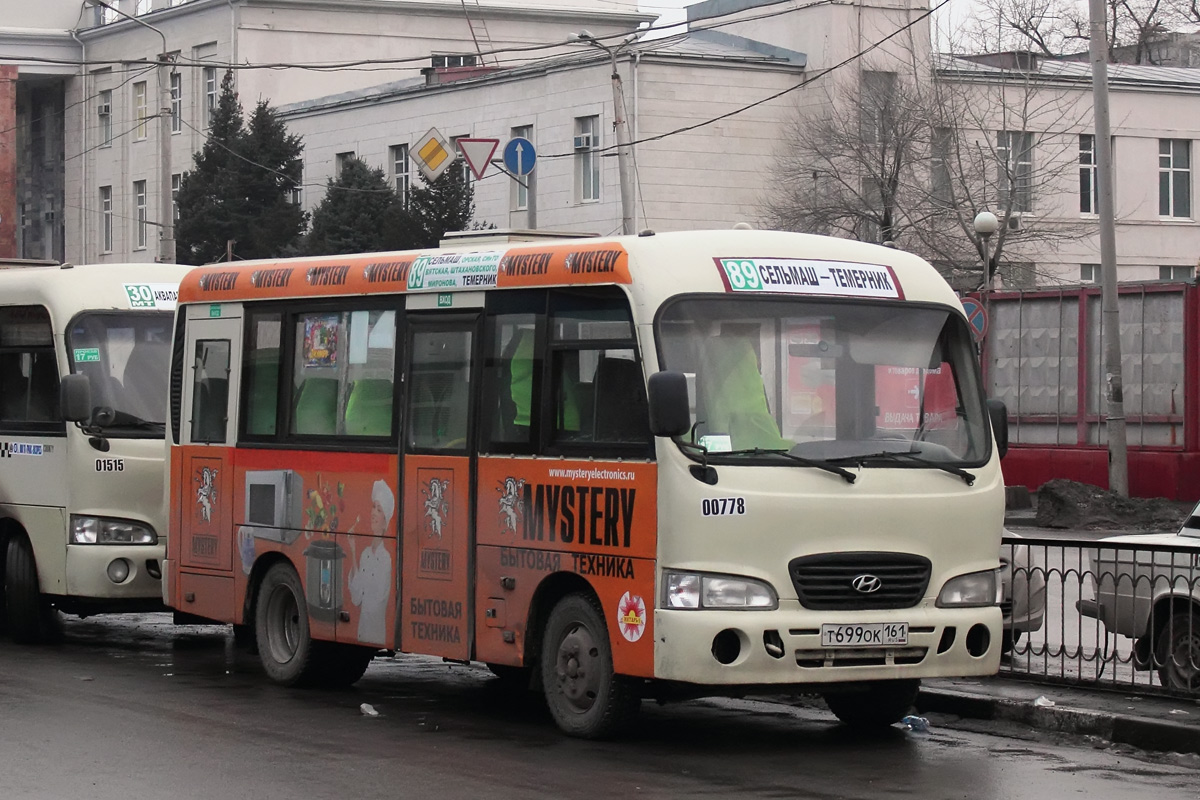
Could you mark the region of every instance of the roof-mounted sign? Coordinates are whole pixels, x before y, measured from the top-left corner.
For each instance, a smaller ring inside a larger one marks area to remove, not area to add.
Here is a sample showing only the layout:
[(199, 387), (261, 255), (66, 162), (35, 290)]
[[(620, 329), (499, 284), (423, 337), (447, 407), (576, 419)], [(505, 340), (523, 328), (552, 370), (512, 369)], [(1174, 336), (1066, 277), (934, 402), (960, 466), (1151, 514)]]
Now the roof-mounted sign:
[(727, 291), (848, 296), (904, 299), (903, 291), (891, 268), (884, 265), (862, 263), (789, 258), (715, 258), (716, 263)]

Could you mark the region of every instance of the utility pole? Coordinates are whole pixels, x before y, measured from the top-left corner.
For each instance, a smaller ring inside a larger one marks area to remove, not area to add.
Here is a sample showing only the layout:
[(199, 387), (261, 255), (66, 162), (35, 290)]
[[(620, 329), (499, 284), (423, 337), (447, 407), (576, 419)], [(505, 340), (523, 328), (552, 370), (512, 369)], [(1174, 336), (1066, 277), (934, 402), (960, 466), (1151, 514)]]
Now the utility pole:
[(159, 161), (159, 218), (160, 244), (158, 262), (163, 263), (174, 263), (176, 258), (173, 218), (172, 186), (171, 122), (172, 118), (170, 72), (173, 59), (168, 50), (165, 34), (159, 29), (103, 0), (90, 0), (95, 3), (158, 34), (162, 40), (162, 50), (157, 56), (156, 74), (159, 102), (159, 129), (157, 142)]
[(617, 151), (621, 198), (622, 220), (622, 231), (624, 235), (632, 235), (636, 232), (634, 226), (634, 194), (631, 152), (631, 143), (625, 116), (623, 87), (617, 63), (617, 56), (623, 49), (637, 40), (637, 34), (632, 34), (624, 38), (621, 43), (614, 48), (599, 41), (586, 29), (576, 34), (570, 34), (569, 40), (581, 42), (597, 47), (609, 55), (612, 69), (611, 77), (614, 107), (614, 129), (618, 147)]
[(1089, 0), (1090, 32), (1090, 57), (1092, 69), (1100, 235), (1102, 308), (1102, 329), (1107, 401), (1106, 417), (1109, 464), (1109, 489), (1123, 497), (1129, 496), (1126, 427), (1123, 406), (1123, 390), (1116, 262), (1115, 221), (1113, 203), (1112, 163), (1108, 93), (1106, 15), (1106, 0)]

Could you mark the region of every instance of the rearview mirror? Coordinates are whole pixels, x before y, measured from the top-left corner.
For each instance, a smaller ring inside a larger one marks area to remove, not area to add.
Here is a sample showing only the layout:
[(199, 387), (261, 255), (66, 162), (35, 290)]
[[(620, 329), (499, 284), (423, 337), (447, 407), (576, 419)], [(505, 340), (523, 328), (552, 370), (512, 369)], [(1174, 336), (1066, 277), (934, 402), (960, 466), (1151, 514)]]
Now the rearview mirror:
[(1003, 401), (996, 399), (987, 399), (987, 405), (992, 429), (995, 439), (999, 457), (1002, 458), (1006, 455), (1008, 447), (1008, 431), (1007, 408)]
[(60, 407), (65, 420), (75, 422), (85, 422), (90, 419), (92, 410), (89, 379), (84, 374), (71, 374), (62, 378), (60, 385)]
[(661, 437), (682, 436), (690, 430), (691, 424), (687, 379), (683, 372), (661, 371), (650, 376), (648, 382), (648, 397), (650, 428), (653, 435)]

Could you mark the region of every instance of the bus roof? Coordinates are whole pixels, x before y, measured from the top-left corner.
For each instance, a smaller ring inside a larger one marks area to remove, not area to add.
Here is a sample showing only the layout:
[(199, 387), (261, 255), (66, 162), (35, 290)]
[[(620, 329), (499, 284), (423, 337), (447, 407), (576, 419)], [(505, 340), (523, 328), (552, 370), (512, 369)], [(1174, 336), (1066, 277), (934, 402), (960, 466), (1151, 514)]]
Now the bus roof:
[[(409, 292), (447, 292), (516, 287), (628, 284), (635, 303), (652, 309), (676, 294), (753, 291), (784, 294), (877, 297), (957, 304), (957, 297), (938, 272), (922, 258), (894, 249), (836, 238), (787, 232), (751, 230), (711, 230), (605, 238), (562, 239), (543, 242), (466, 243), (428, 250), (223, 263), (194, 269), (180, 284), (180, 303), (225, 302), (261, 299)], [(727, 262), (749, 265), (760, 278), (758, 289), (731, 282)]]
[(0, 270), (0, 305), (41, 305), (47, 307), (56, 326), (64, 324), (76, 314), (85, 310), (170, 310), (174, 308), (178, 284), (191, 268), (184, 265), (147, 263), (46, 266), (32, 266)]

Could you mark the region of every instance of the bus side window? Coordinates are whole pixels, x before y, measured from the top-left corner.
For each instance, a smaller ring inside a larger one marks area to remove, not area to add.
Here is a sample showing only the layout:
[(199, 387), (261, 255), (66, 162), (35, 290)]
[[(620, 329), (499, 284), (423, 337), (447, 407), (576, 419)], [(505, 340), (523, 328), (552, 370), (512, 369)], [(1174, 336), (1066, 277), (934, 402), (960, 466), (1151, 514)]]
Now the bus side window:
[(536, 343), (536, 316), (532, 314), (507, 314), (491, 317), (493, 350), (486, 363), (486, 398), (490, 409), (489, 430), (485, 435), (485, 448), (491, 452), (526, 452), (532, 440), (533, 425), (538, 409), (534, 401), (537, 378), (541, 371), (541, 360), (537, 356)]
[(196, 344), (193, 395), (193, 411), (191, 437), (193, 442), (226, 443), (227, 408), (230, 365), (230, 340), (198, 340)]
[(53, 338), (49, 315), (43, 307), (15, 307), (0, 309), (0, 425), (6, 428), (24, 430), (61, 427), (58, 393), (59, 377), (53, 346)]
[(282, 326), (281, 315), (277, 312), (251, 314), (249, 325), (249, 347), (246, 360), (245, 394), (246, 398), (245, 433), (254, 436), (273, 436), (277, 428), (277, 421), (280, 363), (280, 341)]

